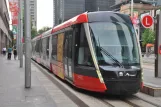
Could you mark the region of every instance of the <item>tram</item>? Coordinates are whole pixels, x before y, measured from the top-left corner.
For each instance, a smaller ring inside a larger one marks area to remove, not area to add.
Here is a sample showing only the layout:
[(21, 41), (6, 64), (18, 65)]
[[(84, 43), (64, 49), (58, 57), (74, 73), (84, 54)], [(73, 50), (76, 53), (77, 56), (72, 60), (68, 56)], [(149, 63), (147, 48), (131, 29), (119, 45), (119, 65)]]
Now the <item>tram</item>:
[(76, 87), (87, 90), (112, 94), (133, 94), (138, 92), (141, 87), (142, 89), (143, 83), (142, 76), (143, 76), (140, 46), (133, 25), (129, 16), (121, 13), (105, 11), (100, 11), (96, 12), (86, 12), (82, 14), (78, 15), (71, 19), (67, 21), (36, 37), (32, 41), (32, 58), (37, 62), (43, 65), (56, 75), (62, 79), (67, 81), (72, 84)]

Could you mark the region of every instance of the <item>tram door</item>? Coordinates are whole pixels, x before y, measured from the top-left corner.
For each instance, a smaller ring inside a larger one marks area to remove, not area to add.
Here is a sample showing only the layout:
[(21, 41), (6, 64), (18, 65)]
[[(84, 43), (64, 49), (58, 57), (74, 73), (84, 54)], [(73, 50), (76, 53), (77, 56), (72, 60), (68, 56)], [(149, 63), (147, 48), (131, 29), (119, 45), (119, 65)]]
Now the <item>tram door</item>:
[(72, 81), (73, 80), (73, 76), (72, 73), (73, 75), (72, 66), (72, 31), (72, 30), (65, 33), (64, 48), (64, 64), (65, 78), (66, 78)]

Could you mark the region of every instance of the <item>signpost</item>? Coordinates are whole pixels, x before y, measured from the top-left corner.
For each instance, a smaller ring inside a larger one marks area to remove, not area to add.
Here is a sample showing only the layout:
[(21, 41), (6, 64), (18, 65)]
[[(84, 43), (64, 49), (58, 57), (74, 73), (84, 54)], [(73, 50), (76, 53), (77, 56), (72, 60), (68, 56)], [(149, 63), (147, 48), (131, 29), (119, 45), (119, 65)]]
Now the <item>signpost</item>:
[(149, 28), (153, 25), (154, 21), (152, 16), (148, 15), (146, 15), (142, 18), (141, 22), (144, 28)]
[(11, 21), (12, 19), (12, 25), (17, 27), (17, 32), (13, 32), (18, 34), (15, 35), (18, 37), (16, 38), (17, 44), (18, 57), (19, 59), (19, 33), (20, 35), (19, 31), (18, 18), (19, 7), (18, 6), (18, 0), (8, 0), (9, 4), (9, 9), (11, 13), (11, 18), (12, 16)]
[(161, 27), (161, 11), (159, 15), (157, 15), (157, 21), (156, 26), (157, 24), (156, 28), (156, 32), (155, 45), (155, 57), (156, 55), (155, 62), (155, 77), (157, 77), (161, 78), (161, 65), (160, 67), (161, 63), (161, 29), (160, 31)]
[[(156, 55), (155, 62), (155, 77), (157, 77), (161, 78), (161, 66), (158, 65), (161, 65), (161, 29), (160, 31), (161, 25), (161, 13), (160, 11), (160, 15), (157, 16), (157, 24), (156, 22), (157, 28), (156, 26), (157, 29), (156, 30), (155, 45), (155, 57)], [(142, 24), (145, 28), (149, 28), (152, 27), (153, 23), (154, 25), (154, 20), (152, 16), (148, 15), (146, 15), (142, 18), (141, 22)]]

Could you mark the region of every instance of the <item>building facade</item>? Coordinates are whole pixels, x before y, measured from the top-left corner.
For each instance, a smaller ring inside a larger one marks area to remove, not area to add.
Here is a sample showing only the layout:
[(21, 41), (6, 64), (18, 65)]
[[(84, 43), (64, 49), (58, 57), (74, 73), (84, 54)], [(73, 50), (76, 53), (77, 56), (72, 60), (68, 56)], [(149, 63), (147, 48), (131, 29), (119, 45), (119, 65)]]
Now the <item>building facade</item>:
[[(33, 28), (36, 28), (37, 30), (37, 0), (30, 0), (30, 10), (31, 22), (33, 23), (31, 23)], [(24, 0), (23, 1), (23, 9), (24, 7)]]
[(12, 40), (9, 33), (9, 22), (10, 18), (9, 20), (9, 15), (7, 7), (6, 0), (0, 0), (0, 54), (1, 52), (3, 47), (8, 47), (10, 44)]
[(30, 0), (30, 12), (32, 24), (32, 28), (33, 27), (37, 29), (37, 0)]
[(110, 7), (115, 4), (115, 0), (85, 0), (85, 10), (90, 12), (91, 11), (109, 11), (112, 9)]
[(86, 11), (92, 12), (93, 11), (109, 11), (111, 10), (110, 7), (111, 6), (115, 4), (115, 0), (53, 0), (54, 7), (53, 11), (54, 9), (53, 19), (54, 17), (54, 26), (59, 24), (77, 15)]
[(85, 8), (85, 0), (53, 0), (54, 7), (53, 11), (54, 10), (53, 16), (54, 20), (54, 26), (59, 24), (71, 18), (72, 17), (73, 17), (79, 14), (84, 12), (85, 11), (84, 6)]

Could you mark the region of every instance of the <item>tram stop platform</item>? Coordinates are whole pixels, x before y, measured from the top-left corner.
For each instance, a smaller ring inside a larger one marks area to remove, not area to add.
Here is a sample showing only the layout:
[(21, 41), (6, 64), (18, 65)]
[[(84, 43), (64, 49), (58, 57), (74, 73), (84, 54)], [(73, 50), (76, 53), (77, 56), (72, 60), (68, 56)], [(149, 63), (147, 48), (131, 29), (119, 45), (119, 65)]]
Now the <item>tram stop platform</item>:
[[(59, 87), (55, 84), (46, 76), (33, 64), (31, 64), (32, 72), (32, 76), (31, 88), (29, 89), (25, 89), (25, 81), (24, 83), (25, 77), (25, 71), (23, 66), (23, 68), (19, 68), (19, 60), (7, 60), (6, 56), (4, 56), (0, 55), (0, 107), (78, 107), (78, 104), (73, 100), (66, 95), (63, 91), (59, 89)], [(147, 64), (144, 65), (144, 88), (140, 91), (142, 92), (152, 96), (161, 96), (161, 78), (154, 78), (154, 72), (153, 65), (150, 63), (149, 65)]]
[(77, 107), (77, 105), (70, 99), (54, 84), (41, 72), (32, 64), (31, 66), (32, 70), (32, 81), (31, 88), (27, 89), (25, 87), (25, 71), (23, 66), (23, 68), (19, 68), (19, 60), (13, 60), (15, 59), (9, 60), (7, 60), (6, 56), (4, 56), (0, 55), (0, 107)]
[(154, 55), (153, 55), (149, 57), (144, 56), (146, 57), (143, 57), (143, 66), (144, 76), (143, 74), (144, 79), (143, 77), (144, 82), (144, 86), (142, 90), (140, 91), (142, 92), (149, 95), (156, 97), (160, 97), (161, 95), (161, 78), (155, 78), (154, 73), (155, 73), (154, 68), (155, 64), (154, 66)]

